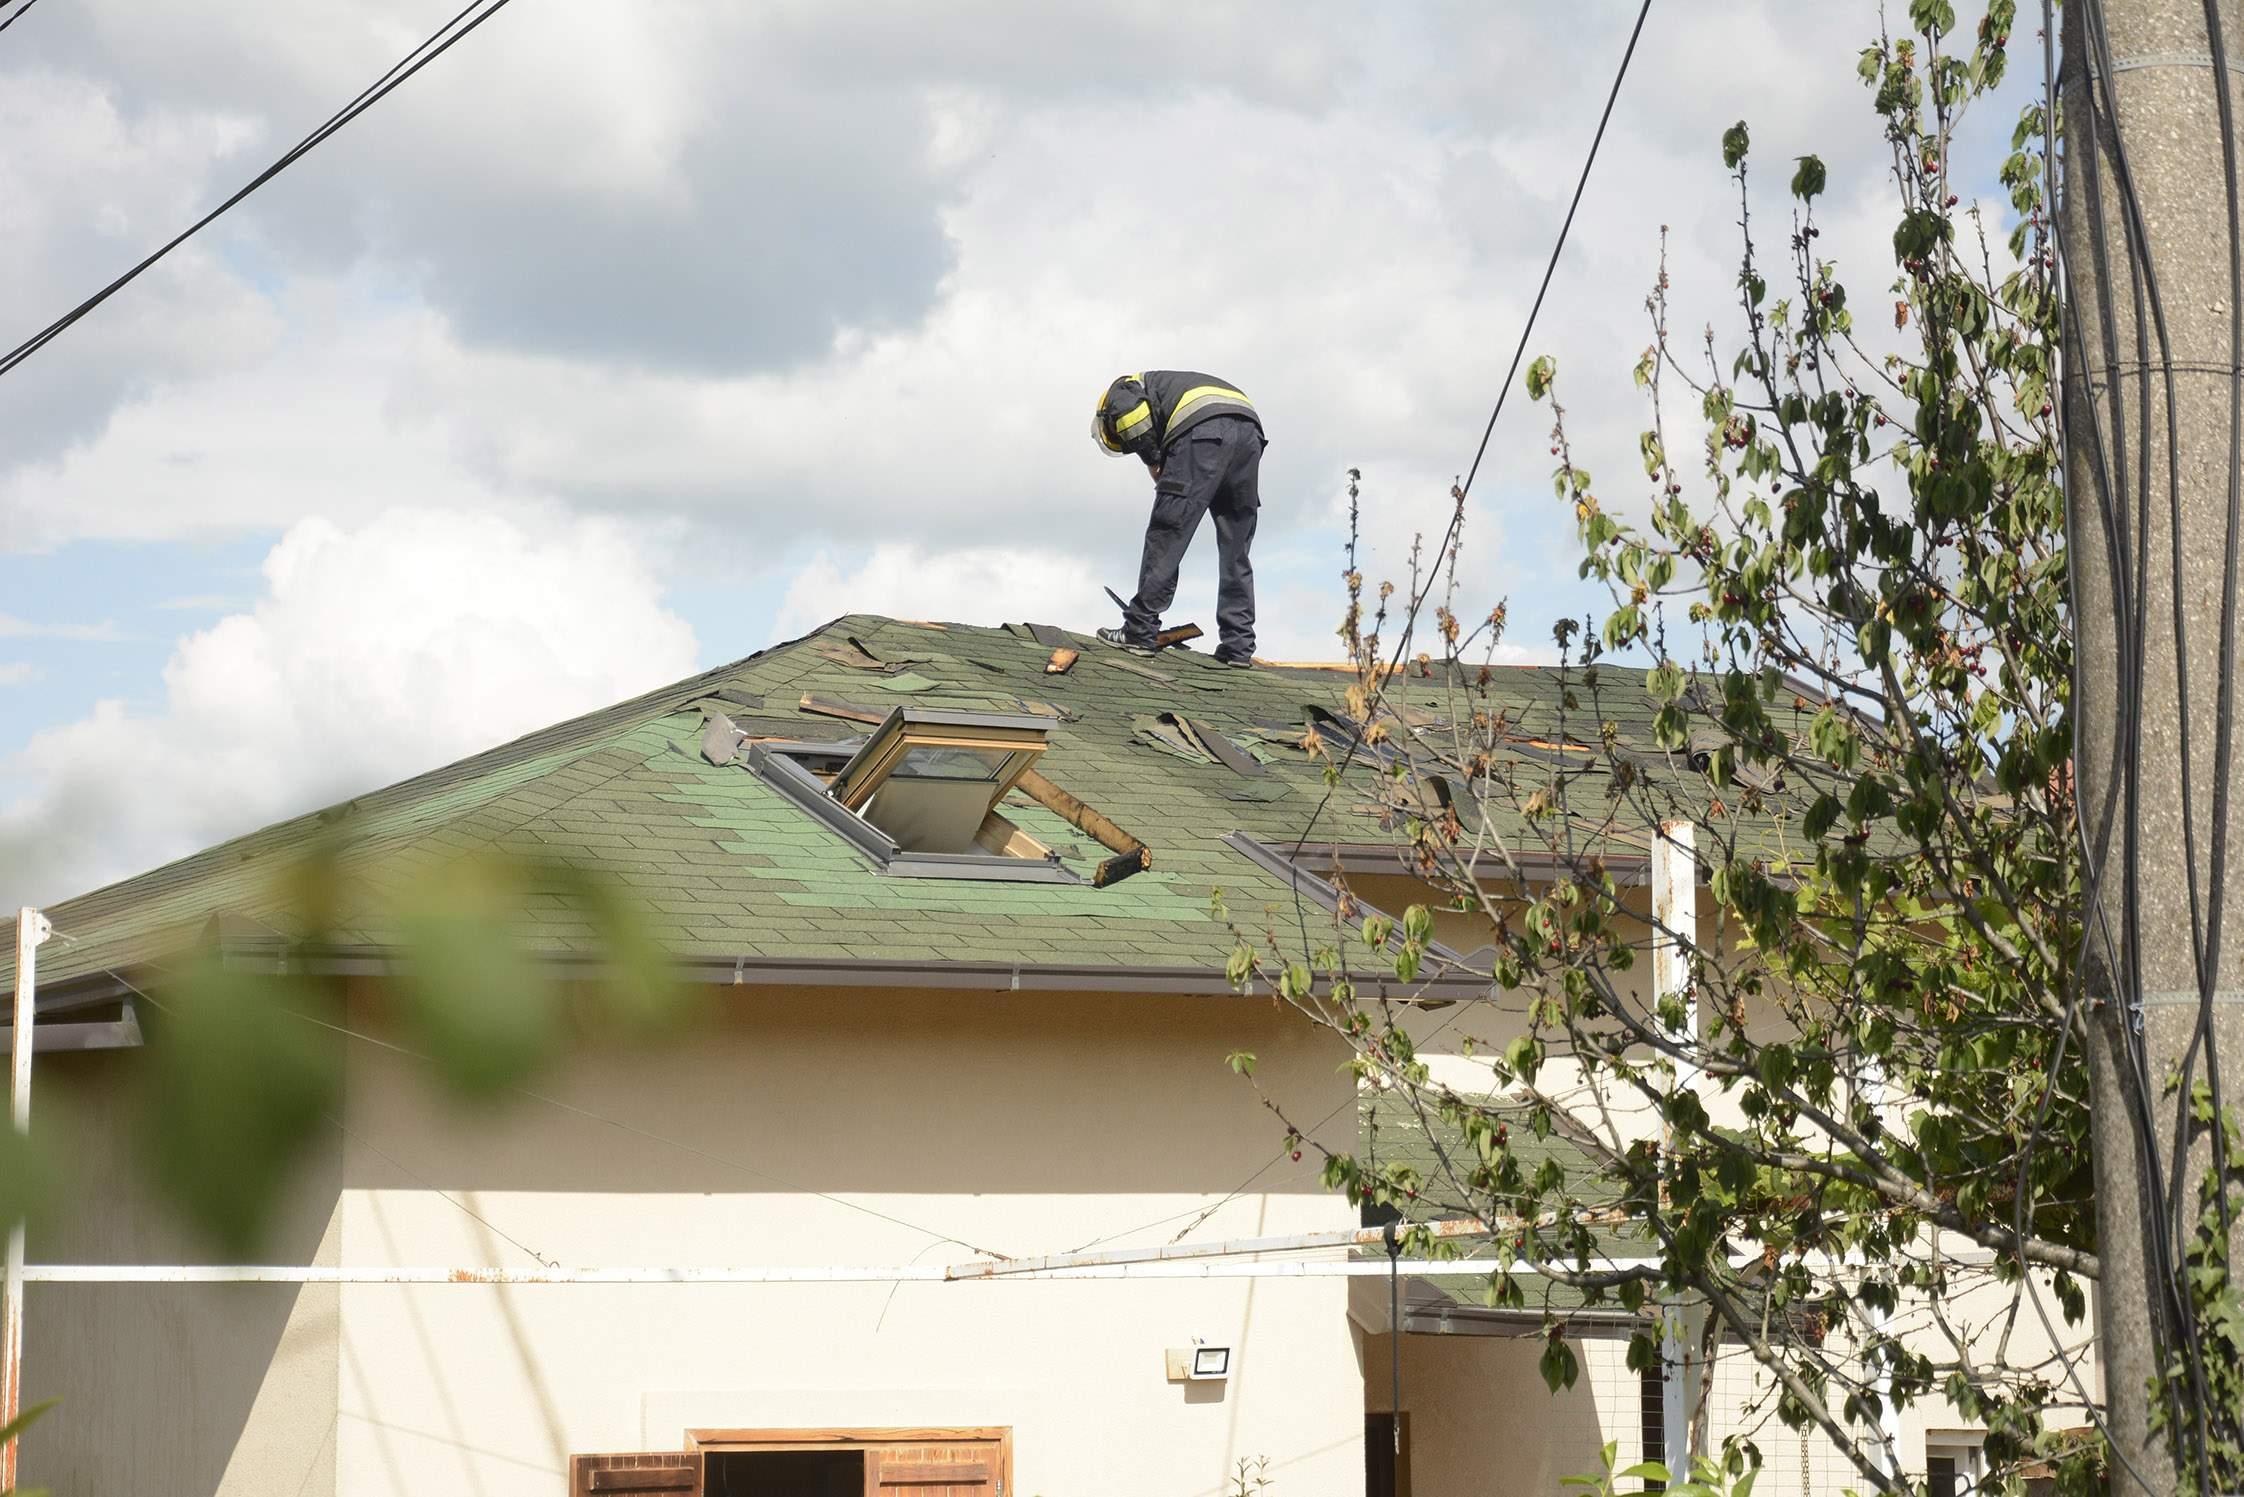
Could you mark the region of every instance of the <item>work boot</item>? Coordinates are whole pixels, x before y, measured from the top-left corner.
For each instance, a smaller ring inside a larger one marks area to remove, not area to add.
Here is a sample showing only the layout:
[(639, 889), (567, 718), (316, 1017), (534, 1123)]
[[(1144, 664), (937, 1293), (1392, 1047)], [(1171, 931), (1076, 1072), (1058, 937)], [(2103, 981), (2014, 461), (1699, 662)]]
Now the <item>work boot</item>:
[(1123, 629), (1116, 627), (1107, 627), (1096, 630), (1096, 637), (1103, 642), (1137, 655), (1150, 657), (1157, 652), (1151, 643), (1135, 641), (1127, 637)]
[(1215, 658), (1221, 664), (1230, 668), (1242, 670), (1252, 670), (1255, 663), (1251, 656), (1226, 656), (1219, 654)]

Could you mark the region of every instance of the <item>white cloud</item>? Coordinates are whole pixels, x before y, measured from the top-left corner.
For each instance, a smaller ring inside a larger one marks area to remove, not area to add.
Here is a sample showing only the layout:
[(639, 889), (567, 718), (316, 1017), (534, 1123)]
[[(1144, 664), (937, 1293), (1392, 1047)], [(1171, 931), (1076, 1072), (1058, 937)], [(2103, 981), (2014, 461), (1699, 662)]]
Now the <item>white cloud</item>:
[[(819, 552), (794, 571), (774, 624), (778, 637), (794, 637), (846, 613), (875, 613), (895, 617), (990, 625), (1006, 621), (1050, 623), (1082, 633), (1119, 621), (1118, 611), (1102, 590), (1102, 582), (1126, 597), (1135, 589), (1135, 558), (1104, 580), (1079, 558), (1061, 552), (993, 547), (943, 551), (901, 542), (877, 546), (859, 561), (847, 565), (830, 552)], [(1258, 562), (1258, 654), (1269, 660), (1334, 660), (1342, 653), (1333, 632), (1344, 605), (1336, 568), (1317, 568), (1314, 580), (1298, 577), (1296, 568), (1264, 567)], [(1206, 634), (1195, 648), (1215, 647), (1215, 549), (1212, 525), (1204, 524), (1184, 560), (1176, 602), (1165, 617), (1166, 624), (1199, 623)]]
[[(1630, 8), (1603, 4), (1556, 23), (1457, 5), (1381, 22), (1312, 5), (1275, 40), (1246, 7), (1213, 7), (1185, 60), (1152, 70), (1116, 64), (1118, 38), (1062, 11), (984, 0), (964, 16), (793, 4), (726, 21), (691, 10), (568, 4), (498, 21), (243, 212), (238, 235), (287, 273), (252, 279), (257, 314), (292, 331), (264, 354), (173, 382), (136, 382), (102, 439), (59, 464), (0, 476), (0, 534), (45, 546), (74, 535), (179, 535), (362, 510), (368, 496), (451, 489), (560, 495), (585, 508), (688, 514), (709, 527), (857, 544), (870, 537), (946, 549), (1065, 543), (1079, 556), (1126, 554), (1139, 520), (1136, 491), (1091, 461), (1082, 412), (1109, 374), (1149, 363), (1213, 369), (1253, 391), (1273, 421), (1266, 534), (1314, 524), (1344, 465), (1429, 471), (1432, 509), (1471, 450), (1556, 227)], [(1734, 275), (1734, 205), (1715, 154), (1721, 124), (1753, 115), (1764, 161), (1818, 148), (1833, 162), (1835, 196), (1879, 146), (1850, 58), (1876, 24), (1871, 5), (1822, 7), (1812, 19), (1766, 0), (1718, 13), (1663, 13), (1649, 30), (1534, 344), (1565, 362), (1586, 462), (1624, 471), (1643, 414), (1626, 374), (1647, 337), (1641, 305), (1666, 223), (1685, 324), (1724, 313)], [(124, 68), (184, 111), (211, 108), (207, 76), (181, 59), (271, 17), (229, 0), (184, 35), (91, 1), (84, 64)], [(325, 0), (334, 41), (259, 49), (257, 96), (290, 102), (338, 87), (398, 23), (360, 0)], [(1540, 414), (1507, 417), (1483, 489), (1540, 481)], [(909, 116), (910, 189), (862, 156)], [(790, 79), (778, 93), (749, 86), (725, 64), (757, 42)], [(727, 168), (785, 139), (784, 191)], [(752, 200), (757, 222), (719, 233), (719, 283), (705, 285), (712, 227)], [(829, 128), (823, 110), (859, 99), (871, 82), (888, 103)], [(848, 196), (870, 181), (910, 206), (902, 219)], [(1744, 48), (1757, 57), (1750, 93), (1718, 64)], [(1116, 138), (1115, 93), (1132, 94), (1126, 139)], [(1516, 78), (1492, 111), (1486, 76)], [(1763, 207), (1781, 238), (1781, 181)], [(827, 332), (806, 345), (796, 312)]]
[(164, 670), (164, 706), (146, 717), (108, 700), (83, 719), (42, 732), (3, 769), (35, 788), (0, 812), (0, 900), (61, 897), (333, 799), (361, 792), (689, 673), (696, 662), (691, 629), (662, 606), (659, 588), (631, 535), (609, 522), (547, 516), (459, 515), (396, 509), (351, 530), (317, 519), (296, 525), (265, 559), (265, 593), (253, 607), (181, 640)]
[(981, 623), (1020, 621), (1062, 623), (1094, 617), (1102, 621), (1115, 611), (1081, 559), (1047, 551), (983, 548), (936, 552), (904, 543), (877, 546), (860, 564), (848, 569), (829, 552), (819, 552), (796, 571), (779, 606), (775, 627), (781, 637), (797, 636), (844, 613), (876, 613), (901, 618)]
[[(562, 703), (512, 689), (549, 665), (548, 633), (594, 664), (567, 706), (608, 699), (690, 663), (657, 584), (671, 580), (790, 633), (848, 611), (1092, 626), (1115, 617), (1099, 585), (1130, 591), (1149, 494), (1137, 465), (1100, 459), (1084, 433), (1089, 404), (1112, 373), (1149, 364), (1212, 369), (1255, 394), (1271, 424), (1257, 562), (1265, 656), (1322, 660), (1337, 654), (1342, 473), (1365, 470), (1364, 571), (1403, 581), (1414, 534), (1439, 531), (1516, 339), (1636, 6), (1439, 0), (1382, 9), (1304, 0), (1274, 29), (1263, 7), (1209, 0), (1177, 48), (1174, 17), (1001, 0), (722, 5), (553, 0), (508, 12), (0, 384), (0, 551), (286, 534), (260, 601), (180, 645), (153, 718), (112, 706), (47, 732), (3, 772), (36, 788), (0, 817), (0, 870), (36, 842), (48, 894), (561, 716)], [(1751, 120), (1763, 255), (1781, 283), (1791, 157), (1814, 150), (1831, 168), (1819, 254), (1840, 260), (1871, 332), (1891, 256), (1878, 181), (1884, 147), (1852, 60), (1880, 23), (1874, 2), (1654, 9), (1530, 350), (1558, 356), (1576, 449), (1612, 509), (1642, 504), (1635, 435), (1648, 416), (1631, 381), (1664, 225), (1680, 341), (1714, 322), (1724, 370), (1734, 341), (1737, 203), (1716, 151), (1725, 124)], [(27, 333), (196, 215), (416, 41), (422, 25), (382, 0), (219, 0), (189, 8), (74, 0), (0, 47), (0, 196), (15, 212), (0, 323)], [(1547, 655), (1549, 614), (1581, 605), (1546, 455), (1549, 414), (1514, 391), (1468, 515), (1461, 613), (1513, 596), (1516, 648)], [(523, 520), (526, 504), (630, 518), (631, 535), (693, 541), (597, 566), (597, 519)], [(567, 593), (609, 601), (647, 672), (575, 635)], [(1173, 619), (1213, 624), (1212, 536), (1188, 557)], [(1675, 392), (1669, 450), (1692, 458), (1693, 403)], [(566, 590), (532, 598), (508, 572), (544, 567)], [(459, 583), (439, 603), (402, 558), (409, 539), (427, 573)]]
[(40, 679), (43, 673), (39, 667), (27, 662), (0, 662), (0, 688), (25, 685)]

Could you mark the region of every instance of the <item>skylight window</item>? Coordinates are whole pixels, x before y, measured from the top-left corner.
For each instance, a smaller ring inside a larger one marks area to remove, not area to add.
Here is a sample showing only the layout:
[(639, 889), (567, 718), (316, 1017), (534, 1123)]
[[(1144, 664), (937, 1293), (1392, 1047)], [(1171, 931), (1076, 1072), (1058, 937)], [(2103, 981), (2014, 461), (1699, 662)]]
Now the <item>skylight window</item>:
[(1028, 716), (897, 708), (864, 739), (841, 744), (760, 743), (751, 753), (751, 766), (762, 777), (853, 843), (885, 873), (918, 876), (1074, 881), (1057, 857), (998, 811), (998, 804), (1047, 747), (1048, 719)]

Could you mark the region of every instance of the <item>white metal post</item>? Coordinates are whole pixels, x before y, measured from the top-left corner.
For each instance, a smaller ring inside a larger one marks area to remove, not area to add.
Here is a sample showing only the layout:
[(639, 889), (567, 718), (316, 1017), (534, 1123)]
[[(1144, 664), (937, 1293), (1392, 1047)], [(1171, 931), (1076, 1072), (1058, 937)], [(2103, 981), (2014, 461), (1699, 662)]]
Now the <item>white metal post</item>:
[[(1693, 823), (1680, 821), (1660, 825), (1650, 855), (1652, 914), (1652, 973), (1655, 1010), (1672, 997), (1682, 1000), (1681, 1020), (1665, 1025), (1668, 1038), (1685, 1050), (1672, 1060), (1671, 1094), (1696, 1089), (1700, 1073), (1694, 1053), (1700, 1037), (1698, 1005), (1690, 977), (1690, 959), (1696, 943), (1697, 882)], [(1663, 1305), (1662, 1402), (1663, 1461), (1677, 1483), (1689, 1478), (1690, 1440), (1705, 1377), (1683, 1302), (1671, 1297)], [(1663, 1124), (1663, 1144), (1671, 1144), (1668, 1130)]]
[[(53, 927), (36, 908), (19, 908), (16, 933), (13, 1023), (10, 1044), (11, 1079), (10, 1094), (12, 1124), (18, 1135), (28, 1134), (36, 979), (36, 950), (50, 935)], [(12, 1424), (19, 1414), (22, 1400), (22, 1339), (25, 1233), (20, 1220), (10, 1231), (6, 1258), (4, 1306), (0, 1306), (0, 1424)], [(12, 1437), (0, 1445), (0, 1491), (12, 1491), (17, 1484), (18, 1442)]]
[[(1891, 1362), (1883, 1365), (1874, 1383), (1881, 1400), (1877, 1441), (1869, 1452), (1871, 1465), (1889, 1479), (1901, 1477), (1900, 1453), (1901, 1429), (1900, 1413), (1894, 1401), (1894, 1381)], [(1883, 1119), (1887, 1098), (1883, 1061), (1874, 1057), (1863, 1057), (1855, 1077), (1862, 1104)], [(1881, 1337), (1891, 1334), (1892, 1314), (1881, 1307), (1869, 1312), (1869, 1325), (1874, 1335)]]

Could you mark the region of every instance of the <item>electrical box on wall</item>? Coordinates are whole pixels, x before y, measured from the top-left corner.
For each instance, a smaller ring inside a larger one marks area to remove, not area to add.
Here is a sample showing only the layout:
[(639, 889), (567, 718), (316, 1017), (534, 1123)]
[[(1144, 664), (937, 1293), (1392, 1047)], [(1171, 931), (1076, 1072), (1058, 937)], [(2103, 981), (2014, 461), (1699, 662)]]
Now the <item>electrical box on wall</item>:
[(1189, 1347), (1167, 1349), (1165, 1353), (1167, 1379), (1172, 1382), (1221, 1380), (1227, 1378), (1231, 1369), (1231, 1348), (1196, 1344)]

